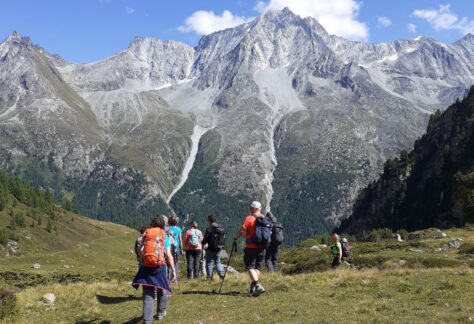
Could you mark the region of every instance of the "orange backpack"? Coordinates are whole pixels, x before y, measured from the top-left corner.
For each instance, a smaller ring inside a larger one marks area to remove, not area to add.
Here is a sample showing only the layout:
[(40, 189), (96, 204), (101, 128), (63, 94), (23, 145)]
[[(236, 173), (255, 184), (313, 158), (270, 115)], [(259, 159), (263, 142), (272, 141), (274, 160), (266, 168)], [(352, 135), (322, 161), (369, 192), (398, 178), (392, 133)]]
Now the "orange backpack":
[(142, 242), (140, 248), (139, 255), (142, 261), (142, 264), (144, 267), (153, 268), (159, 267), (165, 264), (164, 250), (165, 232), (162, 228), (153, 227), (146, 230), (142, 237)]

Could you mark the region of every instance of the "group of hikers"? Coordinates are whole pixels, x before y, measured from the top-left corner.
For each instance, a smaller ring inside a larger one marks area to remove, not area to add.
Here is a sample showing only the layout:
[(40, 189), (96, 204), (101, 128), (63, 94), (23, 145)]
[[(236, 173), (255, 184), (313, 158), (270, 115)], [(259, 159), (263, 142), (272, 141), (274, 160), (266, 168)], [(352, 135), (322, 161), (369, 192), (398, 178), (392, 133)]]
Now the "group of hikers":
[[(208, 215), (208, 226), (203, 236), (196, 221), (191, 222), (182, 240), (182, 229), (177, 226), (179, 219), (174, 215), (169, 218), (163, 215), (158, 215), (153, 218), (149, 227), (145, 226), (140, 228), (141, 236), (135, 241), (135, 251), (138, 263), (138, 271), (132, 283), (133, 287), (137, 289), (141, 285), (143, 289), (143, 320), (145, 324), (153, 323), (154, 301), (157, 300), (157, 320), (163, 319), (166, 315), (168, 298), (171, 294), (170, 282), (177, 282), (179, 274), (178, 260), (185, 250), (188, 279), (199, 278), (201, 273), (205, 273), (208, 281), (213, 279), (213, 262), (220, 280), (224, 280), (227, 271), (220, 262), (222, 250), (225, 242), (225, 230), (223, 226), (217, 223), (214, 215)], [(244, 264), (251, 280), (250, 293), (254, 298), (265, 292), (265, 287), (258, 281), (265, 263), (269, 271), (278, 271), (278, 258), (279, 248), (283, 240), (283, 228), (272, 213), (261, 214), (262, 207), (260, 202), (254, 200), (250, 205), (250, 214), (245, 219), (242, 225), (233, 238), (231, 253), (236, 249), (238, 239), (245, 234)], [(336, 233), (330, 237), (336, 243), (332, 250), (334, 257), (332, 267), (336, 267), (342, 262), (344, 255), (343, 248)], [(205, 253), (205, 267), (201, 267), (203, 258)]]

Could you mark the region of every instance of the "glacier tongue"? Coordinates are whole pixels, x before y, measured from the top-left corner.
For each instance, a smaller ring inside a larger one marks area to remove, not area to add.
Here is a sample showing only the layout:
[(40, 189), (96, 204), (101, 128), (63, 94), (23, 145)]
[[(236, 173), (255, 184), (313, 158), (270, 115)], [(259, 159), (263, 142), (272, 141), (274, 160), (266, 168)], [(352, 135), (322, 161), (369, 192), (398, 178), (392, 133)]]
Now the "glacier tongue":
[(194, 127), (192, 137), (191, 135), (192, 147), (188, 158), (183, 169), (180, 181), (172, 192), (167, 199), (167, 203), (169, 204), (172, 198), (181, 188), (187, 180), (190, 172), (193, 166), (198, 152), (199, 142), (201, 138), (210, 128), (206, 128), (196, 124)]

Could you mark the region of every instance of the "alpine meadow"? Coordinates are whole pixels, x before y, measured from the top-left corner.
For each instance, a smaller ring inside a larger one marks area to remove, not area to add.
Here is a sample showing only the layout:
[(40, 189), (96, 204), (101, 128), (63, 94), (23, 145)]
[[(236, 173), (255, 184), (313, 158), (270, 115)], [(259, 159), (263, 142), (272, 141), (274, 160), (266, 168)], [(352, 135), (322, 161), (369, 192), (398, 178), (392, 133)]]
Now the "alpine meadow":
[[(201, 38), (193, 46), (181, 41), (138, 36), (127, 38), (128, 47), (96, 62), (77, 63), (35, 43), (45, 25), (30, 20), (37, 32), (25, 27), (31, 12), (0, 41), (0, 323), (202, 323), (470, 323), (474, 318), (474, 19), (456, 16), (450, 3), (436, 9), (411, 9), (409, 31), (423, 30), (421, 19), (436, 32), (463, 33), (453, 42), (442, 42), (426, 35), (370, 44), (368, 32), (359, 38), (346, 36), (369, 27), (369, 20), (363, 11), (374, 6), (373, 1), (335, 0), (333, 5), (320, 0), (239, 1), (235, 8), (244, 8), (240, 17), (225, 9), (222, 16), (203, 10), (193, 12), (174, 32), (195, 33)], [(124, 37), (118, 30), (121, 23), (132, 31), (140, 14), (144, 25), (154, 4), (93, 0), (80, 4), (90, 10), (90, 26), (96, 28), (92, 8), (102, 8), (114, 16), (118, 9), (128, 22), (113, 22), (94, 32), (97, 37), (115, 27), (117, 39)], [(371, 30), (401, 30), (400, 23), (375, 13)], [(45, 3), (42, 14), (61, 15), (73, 3), (57, 3), (57, 7)], [(344, 17), (343, 5), (352, 4), (352, 16), (335, 33), (334, 17)], [(174, 7), (168, 21), (185, 14)], [(64, 17), (50, 20), (51, 26), (59, 26)], [(30, 10), (38, 4), (24, 3)]]

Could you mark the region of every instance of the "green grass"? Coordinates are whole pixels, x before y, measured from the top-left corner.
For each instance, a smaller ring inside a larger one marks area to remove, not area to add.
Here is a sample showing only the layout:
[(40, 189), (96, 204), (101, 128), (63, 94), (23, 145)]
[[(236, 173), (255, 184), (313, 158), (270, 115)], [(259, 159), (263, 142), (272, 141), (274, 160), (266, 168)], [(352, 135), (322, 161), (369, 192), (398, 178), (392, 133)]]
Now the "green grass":
[[(180, 286), (173, 284), (174, 295), (169, 299), (168, 314), (163, 323), (398, 323), (464, 323), (474, 316), (474, 295), (472, 291), (474, 284), (472, 253), (474, 227), (468, 226), (462, 229), (447, 229), (448, 238), (432, 238), (437, 233), (433, 228), (424, 232), (425, 239), (412, 241), (352, 242), (353, 252), (350, 260), (357, 268), (342, 267), (337, 270), (330, 270), (331, 255), (328, 247), (319, 251), (308, 249), (317, 239), (305, 241), (297, 248), (281, 249), (281, 273), (263, 273), (260, 280), (268, 292), (257, 298), (248, 295), (249, 279), (243, 268), (242, 253), (235, 254), (231, 263), (241, 274), (228, 274), (221, 294), (217, 294), (221, 280), (210, 282), (201, 279), (180, 281)], [(140, 323), (142, 310), (141, 289), (137, 291), (129, 285), (135, 274), (136, 264), (135, 255), (129, 252), (138, 233), (123, 226), (100, 222), (76, 216), (74, 222), (63, 222), (67, 213), (58, 218), (58, 239), (63, 247), (57, 249), (47, 239), (39, 249), (29, 245), (24, 237), (19, 242), (24, 246), (23, 255), (0, 259), (1, 282), (22, 287), (16, 295), (16, 314), (6, 318), (3, 323)], [(434, 253), (435, 248), (449, 241), (451, 237), (462, 237), (461, 250), (449, 249)], [(55, 306), (49, 306), (40, 302), (42, 295), (52, 292), (56, 295)], [(45, 237), (54, 233), (43, 234), (44, 229), (29, 229), (31, 236)], [(78, 235), (76, 241), (68, 241), (67, 227), (84, 236)], [(40, 262), (40, 270), (30, 269), (32, 262)], [(424, 253), (411, 253), (410, 248), (422, 249)], [(63, 264), (74, 265), (69, 269), (64, 269)], [(406, 260), (406, 264), (400, 265), (400, 260)], [(180, 268), (185, 270), (181, 259)]]
[[(136, 266), (135, 254), (130, 252), (138, 235), (136, 230), (121, 225), (93, 220), (67, 211), (58, 207), (54, 212), (53, 226), (57, 229), (49, 232), (45, 229), (50, 216), (36, 209), (36, 218), (41, 217), (42, 221), (40, 226), (30, 215), (34, 212), (27, 206), (18, 202), (14, 206), (10, 205), (0, 212), (0, 227), (6, 226), (11, 218), (10, 213), (12, 209), (14, 214), (20, 213), (25, 215), (26, 227), (18, 227), (15, 231), (20, 249), (17, 253), (9, 252), (10, 256), (0, 250), (0, 272), (7, 271), (25, 272), (30, 270), (39, 274), (46, 274), (51, 272), (70, 273), (97, 273), (122, 271), (128, 268), (133, 270)], [(30, 266), (35, 263), (39, 263), (41, 268), (33, 271)], [(35, 227), (30, 226), (34, 221)], [(71, 267), (66, 270), (65, 265)]]
[[(472, 293), (473, 278), (471, 268), (458, 268), (381, 270), (371, 269), (360, 271), (349, 269), (287, 276), (280, 274), (264, 274), (261, 280), (268, 292), (257, 298), (248, 296), (249, 281), (246, 274), (228, 276), (221, 295), (212, 292), (218, 290), (219, 281), (209, 282), (201, 280), (181, 282), (181, 290), (175, 289), (175, 294), (169, 300), (168, 315), (164, 323), (323, 323), (341, 322), (346, 323), (409, 323), (420, 322), (439, 323), (467, 321), (474, 311), (474, 301)], [(58, 284), (29, 288), (18, 293), (19, 313), (14, 323), (85, 323), (139, 323), (141, 319), (141, 291), (136, 291), (125, 281), (76, 283), (65, 286)], [(38, 302), (43, 294), (53, 292), (57, 298), (54, 308)]]

